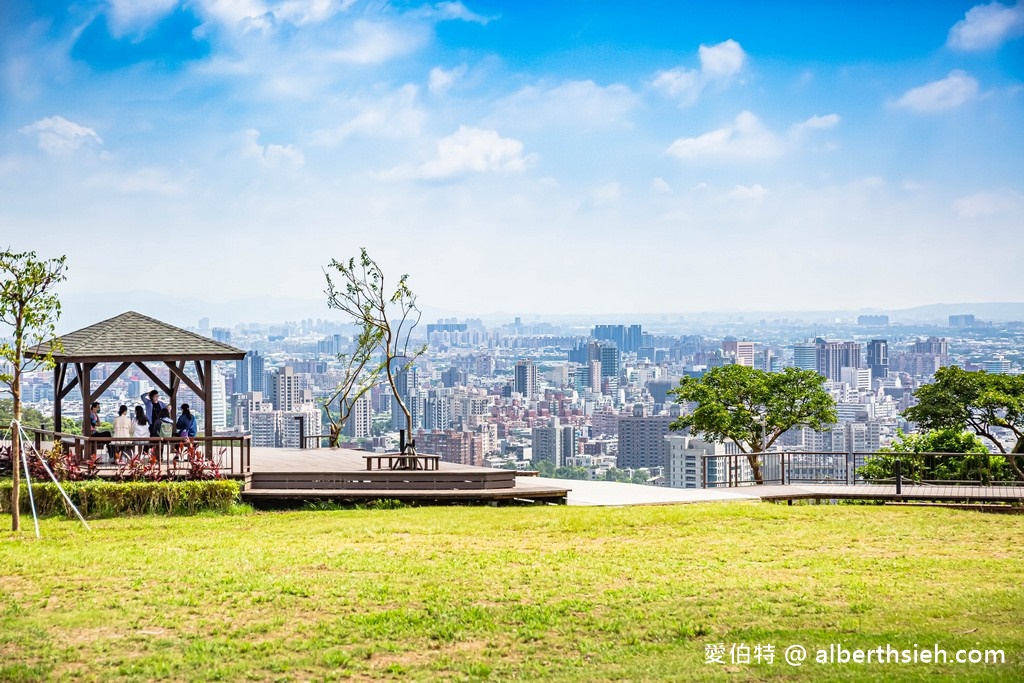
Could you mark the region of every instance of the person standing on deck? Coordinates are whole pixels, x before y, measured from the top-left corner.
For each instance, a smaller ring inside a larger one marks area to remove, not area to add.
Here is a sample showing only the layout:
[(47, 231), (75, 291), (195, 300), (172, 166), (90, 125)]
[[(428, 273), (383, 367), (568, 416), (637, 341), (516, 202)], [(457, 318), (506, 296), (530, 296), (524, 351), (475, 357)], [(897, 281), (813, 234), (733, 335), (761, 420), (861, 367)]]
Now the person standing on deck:
[(150, 436), (155, 437), (159, 436), (158, 432), (159, 426), (159, 411), (168, 407), (166, 403), (159, 401), (159, 390), (153, 389), (147, 394), (142, 396), (146, 417), (148, 421), (150, 430)]

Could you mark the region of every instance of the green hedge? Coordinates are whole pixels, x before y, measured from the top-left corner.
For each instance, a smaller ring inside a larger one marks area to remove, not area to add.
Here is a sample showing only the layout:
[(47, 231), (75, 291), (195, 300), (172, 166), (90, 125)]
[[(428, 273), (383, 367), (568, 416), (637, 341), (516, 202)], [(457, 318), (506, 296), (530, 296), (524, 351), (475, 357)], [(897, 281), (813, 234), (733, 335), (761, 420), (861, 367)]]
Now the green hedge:
[[(92, 518), (147, 514), (188, 515), (204, 511), (227, 512), (239, 498), (240, 482), (229, 480), (151, 482), (113, 482), (90, 480), (61, 483), (64, 489), (83, 515)], [(37, 512), (42, 516), (58, 515), (75, 516), (53, 482), (32, 484)], [(13, 486), (10, 480), (0, 481), (0, 513), (10, 513)], [(31, 514), (31, 509), (26, 485), (21, 483), (20, 506), (23, 514)]]

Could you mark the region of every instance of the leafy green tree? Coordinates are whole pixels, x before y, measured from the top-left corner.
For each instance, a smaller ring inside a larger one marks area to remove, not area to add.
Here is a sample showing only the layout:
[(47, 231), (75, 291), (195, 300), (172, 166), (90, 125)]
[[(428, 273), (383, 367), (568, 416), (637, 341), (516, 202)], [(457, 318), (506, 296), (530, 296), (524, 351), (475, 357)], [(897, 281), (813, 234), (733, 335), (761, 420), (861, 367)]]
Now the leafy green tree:
[[(37, 427), (45, 431), (53, 431), (53, 418), (42, 414), (39, 410), (23, 405), (21, 423), (26, 426)], [(11, 423), (14, 414), (12, 399), (0, 399), (0, 433), (4, 432)], [(73, 418), (62, 416), (62, 429), (56, 430), (66, 434), (81, 434), (81, 423)], [(112, 425), (108, 423), (102, 423), (109, 426), (100, 428), (112, 429)]]
[[(10, 341), (0, 342), (0, 357), (8, 363), (11, 369), (0, 373), (0, 382), (9, 386), (12, 397), (12, 419), (20, 423), (22, 419), (21, 378), (23, 374), (37, 369), (54, 367), (53, 352), (61, 350), (51, 342), (55, 337), (55, 326), (61, 314), (61, 303), (53, 288), (66, 279), (65, 268), (66, 257), (40, 260), (34, 252), (15, 252), (8, 249), (0, 253), (0, 321), (11, 328)], [(13, 475), (12, 506), (12, 531), (20, 531), (19, 493), (20, 487), (21, 452), (20, 434), (16, 428), (12, 433)], [(48, 354), (42, 358), (26, 359), (24, 353), (26, 347), (50, 343)]]
[[(412, 416), (396, 386), (395, 377), (409, 368), (417, 358), (426, 351), (426, 345), (413, 349), (411, 345), (411, 336), (422, 315), (417, 305), (417, 298), (407, 285), (408, 275), (401, 275), (393, 289), (387, 288), (384, 273), (363, 247), (359, 259), (351, 258), (347, 262), (332, 260), (328, 268), (337, 272), (334, 277), (326, 270), (328, 306), (350, 316), (359, 330), (352, 353), (338, 355), (344, 366), (342, 380), (336, 390), (322, 405), (330, 425), (330, 444), (337, 447), (342, 429), (358, 399), (386, 379), (392, 390), (392, 397), (406, 417), (406, 433), (412, 437)], [(335, 400), (339, 407), (336, 413), (329, 408)]]
[(635, 471), (630, 481), (635, 484), (641, 484), (646, 485), (648, 480), (650, 477), (650, 471), (644, 468)]
[(718, 442), (731, 441), (746, 455), (756, 484), (764, 484), (760, 454), (772, 446), (783, 433), (797, 427), (807, 427), (820, 432), (837, 421), (834, 399), (823, 388), (825, 378), (816, 372), (789, 367), (777, 374), (741, 365), (727, 365), (711, 369), (700, 378), (684, 377), (679, 386), (669, 391), (680, 404), (697, 403), (693, 412), (682, 416), (670, 425), (673, 430), (689, 429), (693, 434)]
[(550, 478), (555, 476), (555, 467), (553, 463), (547, 460), (539, 460), (533, 463), (533, 464), (539, 475), (540, 476)]
[(565, 466), (555, 469), (555, 477), (563, 479), (578, 480), (587, 480), (590, 478), (587, 468), (581, 467), (572, 467)]
[[(979, 437), (972, 433), (950, 428), (908, 435), (900, 431), (891, 447), (883, 449), (858, 469), (858, 474), (869, 480), (889, 479), (895, 476), (895, 460), (901, 460), (901, 477), (914, 481), (970, 481), (988, 484), (994, 481), (1005, 481), (1013, 478), (1013, 473), (1005, 457), (992, 455)], [(960, 457), (938, 454), (965, 454)]]
[[(993, 444), (1005, 457), (1017, 480), (1024, 481), (1024, 471), (1021, 466), (1021, 460), (1024, 455), (1024, 375), (1000, 375), (983, 372), (968, 372), (958, 367), (950, 366), (937, 370), (934, 383), (919, 387), (914, 393), (919, 403), (903, 412), (906, 418), (926, 430), (968, 430)], [(1017, 440), (1009, 452), (996, 433), (997, 428), (1009, 430)]]

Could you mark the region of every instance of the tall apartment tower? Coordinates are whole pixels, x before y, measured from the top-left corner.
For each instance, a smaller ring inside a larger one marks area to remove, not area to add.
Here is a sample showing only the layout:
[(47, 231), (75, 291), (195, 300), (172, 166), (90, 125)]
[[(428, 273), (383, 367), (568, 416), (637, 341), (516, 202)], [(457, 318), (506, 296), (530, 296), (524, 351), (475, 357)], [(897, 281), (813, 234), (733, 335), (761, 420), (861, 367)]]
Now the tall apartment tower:
[(794, 345), (793, 349), (794, 355), (794, 366), (800, 369), (807, 370), (817, 370), (817, 345), (813, 343), (799, 343)]
[(858, 342), (828, 342), (818, 337), (815, 341), (817, 348), (817, 365), (816, 370), (830, 381), (841, 382), (841, 370), (843, 367), (860, 368), (860, 360), (861, 348)]
[[(410, 397), (410, 389), (416, 388), (416, 368), (412, 366), (406, 368), (409, 359), (403, 355), (392, 359), (392, 370), (394, 374), (396, 394), (410, 411), (413, 412)], [(403, 430), (407, 428), (406, 419), (397, 399), (393, 398), (391, 404), (392, 421), (391, 428), (397, 430)]]
[(562, 451), (562, 443), (563, 433), (558, 417), (551, 417), (548, 425), (535, 427), (532, 431), (532, 449), (534, 461), (546, 460), (552, 463), (556, 468), (563, 466)]
[(210, 410), (212, 421), (212, 425), (214, 432), (226, 429), (227, 425), (227, 415), (228, 409), (225, 382), (225, 377), (216, 362), (212, 366), (211, 390), (212, 390)]
[(517, 361), (515, 369), (515, 391), (523, 395), (527, 400), (531, 400), (535, 398), (538, 390), (538, 369), (529, 358)]
[(872, 381), (887, 377), (889, 364), (887, 340), (881, 339), (870, 341), (867, 346), (867, 365), (871, 372), (871, 377)]
[(250, 350), (243, 359), (236, 361), (234, 393), (264, 392), (264, 357), (256, 351)]
[(372, 414), (372, 406), (370, 394), (366, 393), (355, 400), (348, 418), (343, 427), (344, 434), (352, 438), (365, 438), (371, 436)]
[(295, 373), (292, 366), (286, 366), (269, 373), (270, 385), (268, 393), (268, 398), (275, 410), (284, 411), (296, 411), (303, 402), (303, 395), (299, 388), (299, 378)]
[(611, 341), (623, 353), (634, 353), (641, 347), (643, 340), (642, 325), (635, 324), (627, 327), (623, 325), (598, 325), (594, 327), (592, 335), (596, 340)]
[(619, 443), (617, 461), (617, 468), (642, 468), (666, 466), (669, 454), (669, 445), (665, 438), (669, 433), (669, 426), (674, 418), (668, 415), (644, 416), (641, 408), (635, 408), (633, 416), (619, 418), (618, 427)]
[(748, 341), (722, 341), (722, 350), (724, 355), (731, 357), (735, 360), (735, 364), (750, 367), (754, 367), (754, 358), (755, 354), (754, 347), (754, 342)]

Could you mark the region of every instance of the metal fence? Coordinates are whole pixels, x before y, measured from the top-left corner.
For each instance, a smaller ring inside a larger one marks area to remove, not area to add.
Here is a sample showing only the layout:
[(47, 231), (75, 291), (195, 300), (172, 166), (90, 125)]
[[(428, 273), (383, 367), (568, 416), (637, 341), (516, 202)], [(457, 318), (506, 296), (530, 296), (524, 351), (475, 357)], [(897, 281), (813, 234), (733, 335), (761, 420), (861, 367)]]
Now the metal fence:
[[(820, 484), (841, 485), (895, 484), (898, 488), (905, 484), (930, 484), (976, 486), (1021, 486), (1006, 456), (998, 454), (844, 452), (765, 452), (756, 454), (708, 455), (703, 458), (702, 482), (705, 488), (725, 488), (756, 485)], [(751, 462), (752, 458), (757, 464), (757, 469)]]

